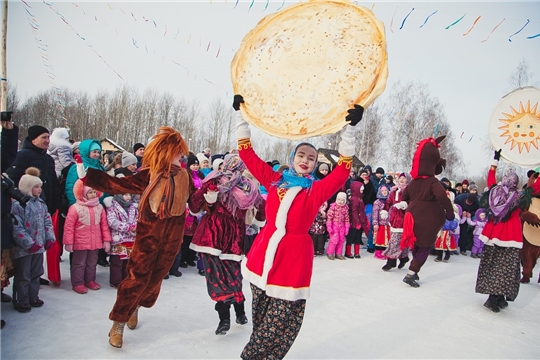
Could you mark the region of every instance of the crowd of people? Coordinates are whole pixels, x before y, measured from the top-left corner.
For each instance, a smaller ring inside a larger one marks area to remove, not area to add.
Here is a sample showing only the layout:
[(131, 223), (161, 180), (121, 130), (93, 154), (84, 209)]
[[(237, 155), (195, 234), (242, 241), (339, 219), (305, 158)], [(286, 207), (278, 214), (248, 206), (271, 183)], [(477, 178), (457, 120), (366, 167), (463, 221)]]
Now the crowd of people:
[[(330, 260), (360, 259), (362, 245), (367, 253), (385, 262), (381, 270), (400, 269), (425, 250), (408, 242), (413, 224), (410, 217), (415, 180), (431, 177), (402, 172), (387, 174), (383, 168), (367, 165), (356, 171), (352, 168), (355, 140), (348, 125), (342, 135), (341, 160), (334, 164), (317, 162), (317, 150), (310, 144), (302, 143), (295, 148), (285, 165), (276, 160), (265, 162), (257, 157), (251, 146), (249, 129), (237, 111), (239, 148), (223, 155), (212, 155), (209, 147), (198, 153), (190, 152), (179, 133), (170, 128), (161, 128), (149, 144), (135, 143), (132, 153), (126, 151), (103, 154), (100, 140), (90, 139), (72, 142), (67, 128), (48, 129), (39, 125), (29, 127), (21, 149), (17, 151), (18, 128), (11, 122), (11, 113), (2, 114), (2, 171), (21, 194), (6, 195), (2, 177), (2, 289), (7, 288), (13, 275), (12, 297), (2, 291), (2, 302), (12, 302), (15, 309), (23, 314), (45, 304), (39, 296), (39, 286), (50, 283), (44, 279), (44, 253), (54, 246), (69, 253), (71, 287), (80, 295), (103, 286), (95, 281), (97, 265), (109, 267), (109, 286), (118, 289), (117, 301), (109, 317), (114, 322), (109, 341), (112, 346), (122, 347), (124, 325), (136, 329), (139, 306), (151, 307), (157, 298), (162, 280), (183, 275), (179, 268), (193, 267), (205, 278), (219, 318), (216, 335), (224, 335), (230, 328), (230, 306), (234, 307), (237, 324), (247, 324), (242, 281), (244, 277), (251, 283), (253, 332), (241, 358), (262, 358), (270, 351), (284, 357), (299, 332), (309, 288), (313, 258), (324, 255)], [(522, 221), (538, 226), (539, 221), (523, 205), (524, 191), (518, 188), (517, 175), (510, 170), (498, 184), (495, 178), (500, 150), (490, 170), (487, 187), (480, 192), (476, 183), (465, 180), (453, 185), (446, 177), (429, 181), (440, 207), (445, 209), (445, 218), (428, 249), (436, 262), (448, 262), (453, 254), (480, 259), (476, 292), (490, 295), (484, 306), (497, 313), (516, 298), (520, 282), (529, 282), (535, 262), (529, 260), (520, 280), (520, 250), (523, 245), (521, 231)], [(420, 265), (412, 264), (404, 282), (418, 288)], [(538, 198), (538, 173), (532, 171), (527, 189)], [(360, 111), (347, 120), (354, 126), (363, 116)], [(244, 99), (235, 97), (234, 108), (239, 109)], [(181, 149), (174, 148), (170, 139), (175, 138)], [(168, 156), (163, 155), (163, 148), (171, 150)], [(269, 330), (268, 321), (278, 324)], [(163, 234), (156, 234), (158, 223)], [(151, 238), (160, 244), (157, 249)]]

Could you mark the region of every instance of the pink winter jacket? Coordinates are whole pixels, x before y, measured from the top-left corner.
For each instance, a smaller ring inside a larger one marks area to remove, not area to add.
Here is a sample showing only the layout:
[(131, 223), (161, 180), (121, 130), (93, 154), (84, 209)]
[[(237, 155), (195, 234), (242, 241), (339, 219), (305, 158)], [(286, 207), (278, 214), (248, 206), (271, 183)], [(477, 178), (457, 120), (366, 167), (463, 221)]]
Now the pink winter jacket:
[(346, 204), (341, 206), (336, 203), (332, 203), (327, 213), (327, 220), (326, 224), (328, 232), (331, 235), (337, 233), (344, 236), (348, 234), (350, 226), (349, 208)]
[[(64, 245), (73, 245), (73, 250), (94, 250), (103, 248), (103, 242), (111, 242), (112, 239), (108, 224), (106, 212), (102, 205), (98, 203), (94, 206), (86, 206), (82, 195), (82, 187), (79, 189), (81, 182), (77, 181), (73, 190), (77, 202), (69, 208), (65, 223), (63, 241)], [(98, 198), (102, 195), (98, 192)]]

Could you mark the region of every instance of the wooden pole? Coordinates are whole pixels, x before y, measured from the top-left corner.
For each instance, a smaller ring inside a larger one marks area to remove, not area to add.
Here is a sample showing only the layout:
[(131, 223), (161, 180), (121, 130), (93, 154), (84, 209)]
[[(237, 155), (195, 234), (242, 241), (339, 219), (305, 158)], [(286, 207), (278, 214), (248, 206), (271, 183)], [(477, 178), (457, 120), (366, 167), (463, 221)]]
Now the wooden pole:
[(7, 67), (6, 63), (7, 35), (7, 24), (8, 4), (8, 0), (2, 0), (2, 33), (1, 54), (0, 54), (2, 66), (1, 71), (1, 96), (0, 111), (7, 111)]

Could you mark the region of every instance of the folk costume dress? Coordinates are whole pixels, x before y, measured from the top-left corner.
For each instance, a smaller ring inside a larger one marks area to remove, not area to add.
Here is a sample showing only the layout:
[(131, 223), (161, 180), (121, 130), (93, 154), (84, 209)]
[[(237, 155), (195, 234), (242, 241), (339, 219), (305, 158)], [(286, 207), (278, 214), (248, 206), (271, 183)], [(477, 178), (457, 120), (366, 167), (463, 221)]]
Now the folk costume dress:
[(506, 172), (501, 183), (497, 185), (495, 174), (498, 163), (498, 160), (489, 168), (487, 184), (490, 188), (487, 201), (488, 220), (480, 236), (485, 245), (479, 266), (475, 292), (490, 295), (485, 305), (492, 310), (493, 304), (497, 303), (498, 297), (504, 297), (509, 301), (514, 301), (518, 294), (520, 283), (520, 252), (523, 245), (522, 223), (520, 217), (521, 210), (519, 206), (520, 194), (517, 188), (518, 178), (515, 172), (511, 169)]
[[(190, 197), (189, 206), (191, 213), (207, 212), (201, 217), (190, 246), (192, 250), (199, 252), (204, 265), (208, 293), (211, 299), (216, 302), (215, 309), (219, 315), (220, 321), (230, 319), (229, 309), (233, 303), (237, 318), (245, 315), (244, 306), (245, 298), (242, 289), (242, 278), (240, 262), (243, 258), (244, 242), (246, 230), (245, 218), (247, 210), (254, 205), (258, 209), (256, 217), (261, 226), (264, 221), (264, 202), (256, 184), (241, 173), (246, 169), (243, 162), (236, 154), (228, 154), (224, 159), (222, 171), (212, 171), (202, 182), (202, 186)], [(208, 203), (204, 196), (211, 188), (218, 191), (217, 200), (213, 203)]]
[(374, 230), (374, 234), (376, 250), (383, 250), (387, 248), (389, 243), (390, 235), (389, 213), (390, 207), (387, 201), (388, 195), (386, 196), (383, 195), (381, 190), (383, 186), (380, 186), (377, 195), (377, 199), (374, 203), (373, 206), (372, 223), (374, 227), (379, 226), (377, 231)]
[(241, 355), (241, 359), (254, 359), (283, 358), (289, 350), (300, 330), (304, 314), (306, 299), (309, 297), (314, 255), (313, 241), (309, 235), (309, 230), (322, 204), (341, 188), (349, 176), (354, 150), (354, 128), (347, 125), (340, 146), (340, 157), (334, 170), (322, 180), (316, 182), (313, 173), (303, 177), (299, 176), (294, 169), (293, 160), (297, 147), (310, 144), (304, 143), (298, 145), (291, 155), (290, 168), (282, 174), (276, 172), (254, 152), (249, 138), (250, 132), (248, 127), (238, 112), (238, 124), (239, 154), (250, 172), (268, 191), (266, 206), (267, 224), (263, 227), (253, 243), (249, 254), (242, 263), (242, 274), (251, 284), (253, 299), (252, 303), (253, 331), (249, 341)]

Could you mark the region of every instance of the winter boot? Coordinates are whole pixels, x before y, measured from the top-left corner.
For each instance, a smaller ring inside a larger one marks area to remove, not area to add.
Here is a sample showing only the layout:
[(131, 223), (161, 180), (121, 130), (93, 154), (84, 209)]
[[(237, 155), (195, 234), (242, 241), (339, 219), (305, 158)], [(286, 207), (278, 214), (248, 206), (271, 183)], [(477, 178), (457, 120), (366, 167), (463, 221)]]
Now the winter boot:
[(352, 245), (346, 245), (346, 249), (345, 256), (347, 258), (352, 259), (353, 257), (351, 253), (351, 251)]
[(216, 311), (218, 312), (220, 321), (217, 328), (215, 332), (216, 335), (225, 335), (230, 328), (230, 304), (226, 304), (222, 301), (218, 301), (215, 306)]
[(508, 307), (508, 302), (506, 300), (504, 295), (498, 295), (497, 298), (497, 306), (501, 309), (506, 309), (504, 308)]
[[(530, 278), (525, 276), (523, 276), (520, 281), (520, 283), (530, 283)], [(539, 281), (540, 283), (540, 278)]]
[(487, 300), (484, 304), (484, 308), (485, 307), (492, 311), (496, 313), (500, 312), (500, 309), (498, 305), (497, 304), (498, 297), (495, 295), (489, 295), (488, 299)]
[(341, 260), (346, 260), (345, 257), (340, 254), (338, 254), (337, 256), (336, 254), (336, 259)]
[(410, 259), (407, 257), (403, 258), (400, 258), (399, 261), (398, 269), (402, 269)]
[(335, 259), (334, 255), (328, 254), (327, 255), (328, 259), (331, 260), (335, 260)]
[(445, 256), (443, 260), (443, 262), (448, 262), (450, 258), (451, 254), (450, 251), (445, 251)]
[(387, 261), (387, 262), (382, 268), (382, 270), (387, 271), (391, 270), (391, 269), (396, 267), (397, 260), (396, 259), (392, 259), (388, 258)]
[(434, 261), (436, 262), (440, 262), (442, 261), (442, 257), (443, 251), (441, 250), (437, 250), (437, 256)]
[(240, 303), (234, 303), (234, 307), (236, 315), (236, 323), (242, 325), (244, 325), (248, 323), (248, 319), (246, 315), (245, 316), (244, 302)]
[(123, 333), (126, 322), (120, 322), (114, 321), (111, 329), (109, 333), (109, 344), (114, 347), (119, 348), (121, 348), (123, 344)]
[(403, 282), (404, 282), (412, 287), (417, 288), (421, 286), (416, 282), (416, 274), (412, 275), (408, 274), (403, 278)]
[(385, 260), (385, 258), (382, 254), (382, 250), (376, 250), (374, 256), (376, 259)]
[(136, 329), (136, 328), (138, 324), (138, 313), (140, 306), (139, 304), (131, 315), (127, 323), (128, 328), (132, 330)]
[(354, 258), (358, 258), (357, 259), (361, 258), (360, 253), (360, 244), (355, 244), (354, 247)]

